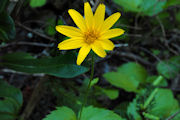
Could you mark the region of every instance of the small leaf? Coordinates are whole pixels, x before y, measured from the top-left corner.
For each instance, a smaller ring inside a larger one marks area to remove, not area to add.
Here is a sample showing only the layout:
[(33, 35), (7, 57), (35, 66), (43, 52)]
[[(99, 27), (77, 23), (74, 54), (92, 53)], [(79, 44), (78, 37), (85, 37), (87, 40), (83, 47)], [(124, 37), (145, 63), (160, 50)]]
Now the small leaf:
[(144, 83), (146, 79), (147, 75), (147, 73), (145, 69), (140, 65), (132, 62), (125, 64), (123, 64), (123, 65), (119, 67), (117, 72), (112, 72), (106, 73), (103, 75), (106, 79), (109, 82), (113, 85), (117, 87), (121, 88), (129, 92), (137, 92), (139, 84), (142, 83)]
[(103, 89), (103, 91), (111, 100), (115, 100), (114, 99), (118, 98), (119, 94), (119, 91), (115, 89)]
[(160, 61), (157, 65), (157, 69), (158, 73), (162, 75), (166, 78), (169, 79), (173, 79), (171, 78), (177, 77), (175, 76), (179, 73), (180, 69), (180, 56), (175, 56), (166, 61)]
[(0, 35), (3, 35), (1, 36), (0, 36), (0, 40), (7, 40), (7, 38), (10, 39), (14, 39), (16, 34), (14, 22), (12, 18), (5, 12), (1, 12), (3, 13), (0, 13), (0, 19), (1, 17), (0, 22)]
[(81, 119), (82, 120), (123, 120), (120, 116), (113, 112), (112, 111), (100, 108), (97, 108), (90, 106), (89, 107), (83, 108)]
[(57, 110), (52, 111), (49, 115), (45, 116), (47, 117), (42, 120), (76, 120), (76, 115), (75, 114), (70, 108), (66, 107), (57, 107)]
[(36, 7), (40, 7), (46, 4), (46, 0), (32, 0), (30, 1), (30, 5), (32, 8)]
[(142, 119), (138, 111), (139, 111), (139, 108), (137, 106), (137, 102), (135, 98), (133, 101), (133, 102), (130, 103), (127, 109), (127, 113), (130, 119), (135, 120), (142, 120)]

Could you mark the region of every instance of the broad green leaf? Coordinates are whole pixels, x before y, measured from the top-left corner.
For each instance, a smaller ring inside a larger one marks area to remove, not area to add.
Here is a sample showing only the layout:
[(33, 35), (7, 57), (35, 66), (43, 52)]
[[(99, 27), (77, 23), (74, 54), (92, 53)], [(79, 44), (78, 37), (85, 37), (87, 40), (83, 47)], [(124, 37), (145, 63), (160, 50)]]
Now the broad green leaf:
[(49, 115), (45, 116), (47, 117), (42, 120), (77, 120), (76, 117), (75, 113), (69, 108), (67, 107), (57, 107), (57, 110), (52, 111)]
[(0, 81), (0, 92), (1, 90), (0, 95), (0, 118), (3, 120), (15, 120), (22, 105), (23, 100), (21, 91), (18, 89), (12, 86), (8, 85), (5, 81), (1, 80)]
[(137, 92), (139, 84), (142, 83), (144, 83), (146, 79), (147, 75), (147, 71), (140, 65), (136, 63), (130, 62), (131, 63), (124, 64), (118, 68), (117, 72), (112, 72), (106, 73), (103, 75), (106, 79), (109, 82), (113, 85), (117, 87), (121, 88), (129, 92)]
[(28, 53), (22, 52), (16, 52), (14, 53), (5, 54), (4, 56), (0, 56), (0, 59), (3, 59), (4, 61), (8, 60), (6, 61), (11, 60), (15, 60), (28, 59), (36, 59)]
[(120, 116), (113, 112), (112, 111), (101, 108), (97, 108), (90, 106), (89, 107), (83, 108), (81, 119), (82, 120), (123, 120)]
[(8, 2), (8, 0), (0, 0), (0, 13), (4, 11), (6, 6)]
[(46, 0), (31, 0), (30, 2), (30, 6), (34, 8), (35, 7), (40, 7), (46, 4)]
[(163, 6), (166, 4), (166, 0), (161, 1), (157, 0), (113, 0), (115, 3), (123, 7), (126, 11), (137, 12), (138, 12), (144, 15), (152, 16), (162, 11), (163, 10)]
[(176, 77), (177, 73), (178, 74), (180, 70), (180, 56), (175, 56), (166, 61), (160, 61), (157, 65), (157, 69), (158, 73), (169, 79)]
[(179, 110), (179, 106), (178, 102), (174, 97), (172, 91), (167, 89), (159, 89), (154, 98), (153, 104), (148, 112), (149, 113), (156, 116), (163, 118), (167, 118), (168, 117), (173, 113), (178, 110)]
[(7, 59), (7, 57), (4, 58), (6, 58), (5, 61), (3, 56), (1, 57), (2, 61), (0, 64), (2, 66), (7, 67), (14, 70), (22, 72), (31, 73), (43, 73), (59, 77), (66, 78), (71, 78), (79, 75), (88, 71), (88, 68), (83, 66), (80, 66), (76, 65), (75, 60), (76, 62), (76, 56), (73, 54), (68, 54), (64, 55), (61, 55), (56, 57), (50, 58), (51, 57), (46, 58), (36, 59), (33, 58), (29, 59), (21, 57), (23, 58), (21, 59), (15, 57), (17, 56), (14, 56), (14, 60), (11, 56), (10, 58), (12, 59)]
[(3, 13), (0, 13), (0, 35), (3, 35), (1, 36), (0, 36), (0, 40), (7, 40), (7, 37), (9, 39), (13, 39), (15, 36), (16, 35), (14, 22), (12, 18), (5, 12), (1, 12)]

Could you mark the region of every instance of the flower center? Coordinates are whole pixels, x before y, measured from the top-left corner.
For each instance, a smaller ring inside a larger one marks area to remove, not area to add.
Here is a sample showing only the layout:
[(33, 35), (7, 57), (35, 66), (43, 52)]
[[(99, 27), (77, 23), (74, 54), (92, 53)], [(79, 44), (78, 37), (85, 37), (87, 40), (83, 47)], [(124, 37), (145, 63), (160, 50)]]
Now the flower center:
[(93, 42), (99, 38), (99, 33), (93, 30), (91, 30), (84, 33), (84, 39), (86, 43), (90, 44), (95, 43)]

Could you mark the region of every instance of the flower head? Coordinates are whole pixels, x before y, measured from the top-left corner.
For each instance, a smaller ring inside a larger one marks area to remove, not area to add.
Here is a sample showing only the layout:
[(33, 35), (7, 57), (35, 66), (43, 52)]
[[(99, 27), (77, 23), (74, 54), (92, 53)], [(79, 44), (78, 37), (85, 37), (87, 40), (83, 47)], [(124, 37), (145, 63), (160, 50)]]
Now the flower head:
[(84, 14), (85, 18), (83, 18), (81, 14), (75, 10), (71, 9), (68, 11), (71, 17), (77, 26), (78, 28), (70, 26), (62, 25), (60, 25), (56, 26), (56, 30), (62, 34), (67, 36), (71, 38), (61, 42), (58, 46), (59, 50), (68, 50), (73, 49), (80, 48), (79, 53), (77, 59), (77, 64), (80, 65), (84, 60), (90, 51), (92, 49), (97, 55), (101, 57), (105, 57), (106, 55), (105, 49), (106, 50), (113, 50), (114, 48), (114, 44), (108, 39), (122, 35), (124, 32), (124, 30), (118, 28), (112, 29), (110, 29), (115, 23), (119, 18), (121, 15), (119, 12), (115, 13), (109, 17), (105, 20), (104, 21), (105, 15), (105, 6), (104, 4), (100, 4), (93, 15), (90, 4), (87, 1), (84, 5)]

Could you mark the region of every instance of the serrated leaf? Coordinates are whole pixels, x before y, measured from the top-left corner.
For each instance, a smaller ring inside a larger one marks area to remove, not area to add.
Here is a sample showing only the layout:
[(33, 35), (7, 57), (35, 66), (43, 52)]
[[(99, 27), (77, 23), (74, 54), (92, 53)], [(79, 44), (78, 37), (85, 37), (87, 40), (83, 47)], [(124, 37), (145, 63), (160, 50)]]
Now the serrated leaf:
[(75, 114), (70, 108), (66, 107), (57, 107), (57, 109), (53, 111), (48, 115), (47, 114), (46, 118), (42, 119), (45, 120), (76, 120), (76, 115)]
[(113, 112), (112, 111), (100, 108), (96, 108), (92, 106), (90, 106), (85, 108), (84, 108), (82, 112), (81, 120), (123, 120), (120, 116)]
[(50, 57), (38, 59), (29, 59), (21, 57), (23, 58), (21, 59), (16, 59), (16, 56), (14, 56), (14, 59), (7, 59), (7, 56), (5, 60), (4, 61), (3, 56), (1, 57), (2, 61), (0, 64), (2, 66), (7, 67), (14, 70), (22, 72), (31, 73), (43, 73), (59, 77), (66, 78), (71, 78), (79, 75), (88, 71), (88, 68), (83, 66), (80, 66), (76, 65), (75, 60), (76, 62), (76, 56), (73, 54), (67, 54), (65, 55), (61, 55), (56, 57), (50, 58)]
[(16, 34), (14, 22), (12, 18), (5, 12), (1, 12), (3, 13), (0, 13), (0, 19), (1, 17), (0, 22), (0, 35), (3, 35), (1, 36), (0, 36), (0, 40), (7, 40), (7, 35), (8, 37), (8, 39), (13, 39), (14, 38)]
[(40, 7), (46, 4), (46, 0), (31, 0), (30, 2), (30, 6), (34, 8), (35, 7)]
[(106, 73), (103, 75), (106, 79), (109, 82), (113, 85), (117, 87), (121, 88), (129, 92), (137, 92), (139, 84), (142, 83), (144, 83), (146, 79), (147, 75), (147, 71), (140, 65), (136, 63), (130, 62), (131, 63), (124, 64), (118, 68), (117, 72), (112, 72)]

